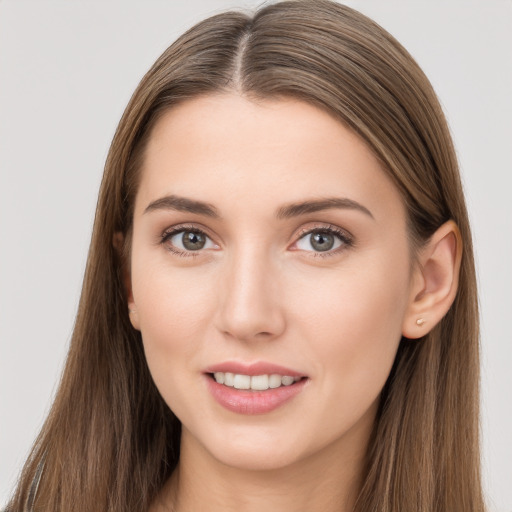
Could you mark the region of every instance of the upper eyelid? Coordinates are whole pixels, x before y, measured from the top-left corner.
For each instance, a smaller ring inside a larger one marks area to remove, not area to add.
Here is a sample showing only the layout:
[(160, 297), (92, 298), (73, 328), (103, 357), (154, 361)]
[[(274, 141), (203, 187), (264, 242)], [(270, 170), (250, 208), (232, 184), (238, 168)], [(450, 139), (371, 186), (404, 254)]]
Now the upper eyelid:
[(162, 239), (168, 235), (174, 235), (180, 232), (187, 231), (194, 231), (202, 233), (211, 238), (210, 230), (201, 225), (191, 224), (184, 223), (186, 224), (179, 224), (175, 226), (171, 226), (164, 229), (160, 236)]
[[(301, 237), (315, 231), (331, 231), (337, 234), (342, 234), (347, 236), (345, 237), (352, 239), (353, 237), (351, 233), (345, 229), (330, 223), (320, 223), (312, 227), (301, 227), (295, 236)], [(212, 238), (212, 237), (209, 233), (209, 229), (201, 225), (193, 224), (177, 224), (179, 225), (167, 227), (162, 231), (161, 238), (164, 238), (166, 235), (179, 233), (182, 231), (198, 231)]]
[(339, 227), (331, 224), (325, 225), (317, 226), (310, 228), (302, 228), (298, 234), (299, 237), (301, 237), (316, 231), (322, 232), (321, 231), (331, 232), (337, 235), (342, 236), (342, 235), (352, 240), (353, 238), (352, 234), (345, 229)]
[[(350, 241), (352, 244), (354, 238), (352, 234), (345, 229), (330, 223), (319, 223), (311, 227), (301, 227), (298, 232), (295, 230), (294, 240), (293, 244), (303, 237), (316, 231), (322, 231), (331, 232), (340, 237), (346, 239), (343, 241)], [(186, 223), (184, 224), (180, 224), (166, 228), (161, 234), (159, 238), (163, 242), (165, 239), (184, 231), (196, 231), (205, 235), (213, 241), (215, 237), (210, 234), (208, 229), (204, 226), (191, 223)]]

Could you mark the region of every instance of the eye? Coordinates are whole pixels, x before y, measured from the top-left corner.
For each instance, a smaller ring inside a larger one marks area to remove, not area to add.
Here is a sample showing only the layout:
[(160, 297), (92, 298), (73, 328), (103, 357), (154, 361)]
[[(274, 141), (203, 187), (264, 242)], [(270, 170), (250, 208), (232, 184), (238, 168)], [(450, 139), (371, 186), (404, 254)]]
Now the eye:
[(197, 228), (185, 228), (184, 226), (167, 230), (162, 236), (161, 243), (165, 245), (172, 252), (181, 256), (197, 256), (202, 249), (209, 249), (218, 247), (205, 233)]
[(337, 253), (340, 248), (345, 248), (353, 245), (352, 238), (345, 232), (333, 226), (317, 228), (308, 231), (299, 238), (295, 245), (297, 249), (305, 251), (326, 254), (314, 254), (320, 256), (325, 256)]

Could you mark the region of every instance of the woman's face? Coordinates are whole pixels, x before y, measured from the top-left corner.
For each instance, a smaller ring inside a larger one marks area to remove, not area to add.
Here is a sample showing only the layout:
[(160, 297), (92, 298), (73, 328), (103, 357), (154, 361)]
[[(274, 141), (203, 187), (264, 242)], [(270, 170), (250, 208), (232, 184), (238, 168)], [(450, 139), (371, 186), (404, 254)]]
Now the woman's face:
[(399, 193), (363, 141), (332, 117), (309, 104), (291, 99), (253, 102), (233, 93), (192, 99), (167, 112), (157, 123), (148, 144), (135, 206), (131, 269), (130, 303), (132, 324), (141, 331), (149, 369), (164, 400), (182, 422), (184, 449), (199, 451), (226, 465), (256, 469), (278, 468), (325, 453), (362, 457), (375, 416), (378, 398), (393, 363), (412, 291), (412, 273), (405, 212)]

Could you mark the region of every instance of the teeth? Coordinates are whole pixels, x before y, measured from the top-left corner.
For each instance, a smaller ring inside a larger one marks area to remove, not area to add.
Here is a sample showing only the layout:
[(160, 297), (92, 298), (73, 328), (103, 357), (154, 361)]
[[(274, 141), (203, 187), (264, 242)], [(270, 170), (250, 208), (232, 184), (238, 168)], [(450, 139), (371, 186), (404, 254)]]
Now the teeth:
[(252, 376), (251, 379), (250, 385), (251, 389), (256, 390), (267, 390), (269, 387), (269, 376), (267, 375), (262, 375), (258, 376)]
[(215, 372), (213, 375), (216, 382), (231, 387), (242, 390), (254, 390), (263, 391), (269, 389), (274, 389), (283, 386), (288, 386), (302, 379), (301, 377), (283, 376), (277, 374), (252, 376), (240, 374), (235, 374), (227, 372)]
[(282, 378), (280, 375), (276, 374), (273, 374), (269, 376), (269, 387), (272, 388), (276, 388), (280, 387), (282, 382), (281, 383)]
[(224, 375), (224, 383), (226, 386), (233, 387), (234, 385), (234, 375), (235, 374), (226, 372)]
[(283, 376), (282, 379), (282, 383), (284, 386), (288, 386), (292, 384), (294, 382), (294, 378), (290, 376)]
[(236, 374), (235, 373), (234, 380), (234, 387), (237, 389), (250, 389), (251, 387), (251, 377), (246, 375)]

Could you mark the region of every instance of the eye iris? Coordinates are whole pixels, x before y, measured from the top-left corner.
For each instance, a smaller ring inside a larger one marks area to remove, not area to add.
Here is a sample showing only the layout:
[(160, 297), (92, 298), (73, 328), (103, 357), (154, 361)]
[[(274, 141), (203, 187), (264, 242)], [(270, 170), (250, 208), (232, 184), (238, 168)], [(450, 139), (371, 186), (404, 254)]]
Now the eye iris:
[(206, 242), (205, 238), (202, 234), (194, 232), (184, 232), (182, 236), (182, 242), (184, 247), (188, 250), (198, 250), (203, 248)]
[(315, 233), (311, 235), (311, 244), (314, 249), (320, 251), (325, 251), (330, 250), (333, 246), (335, 241), (333, 235), (326, 233)]

